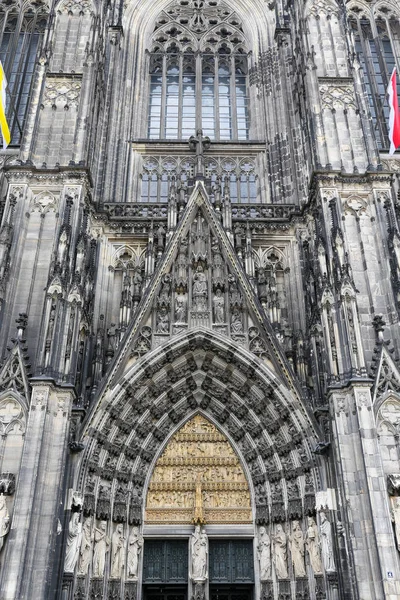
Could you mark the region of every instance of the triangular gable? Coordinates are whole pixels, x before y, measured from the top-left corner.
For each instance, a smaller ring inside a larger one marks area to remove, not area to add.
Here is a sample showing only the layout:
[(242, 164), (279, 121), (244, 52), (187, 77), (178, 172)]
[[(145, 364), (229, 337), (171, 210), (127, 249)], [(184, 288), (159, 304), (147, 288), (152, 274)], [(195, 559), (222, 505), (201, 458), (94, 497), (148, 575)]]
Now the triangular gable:
[(373, 397), (373, 403), (376, 404), (377, 400), (383, 397), (389, 392), (394, 392), (400, 395), (400, 373), (389, 352), (386, 346), (382, 345), (381, 352), (376, 373)]
[(28, 376), (25, 364), (25, 359), (24, 354), (19, 342), (16, 342), (14, 346), (11, 350), (4, 364), (0, 369), (0, 393), (6, 391), (13, 391), (21, 397), (25, 399), (28, 405), (30, 396), (30, 389)]
[[(267, 356), (271, 367), (286, 385), (300, 396), (301, 392), (297, 381), (291, 369), (274, 331), (249, 281), (241, 263), (209, 199), (203, 184), (198, 182), (190, 198), (180, 221), (169, 242), (158, 264), (154, 274), (135, 312), (125, 335), (111, 364), (108, 372), (98, 390), (99, 396), (108, 383), (115, 382), (122, 374), (136, 341), (140, 338), (145, 328), (148, 332), (149, 316), (156, 302), (162, 309), (163, 295), (163, 285), (168, 287), (169, 283), (165, 276), (170, 273), (173, 263), (179, 259), (178, 254), (181, 243), (188, 235), (190, 230), (194, 225), (199, 212), (204, 219), (211, 234), (218, 242), (224, 260), (238, 287), (238, 295), (242, 296), (254, 327), (250, 327), (249, 336), (255, 347), (254, 354)], [(201, 262), (202, 247), (200, 242), (192, 253), (190, 260)], [(150, 349), (149, 345), (145, 350)]]

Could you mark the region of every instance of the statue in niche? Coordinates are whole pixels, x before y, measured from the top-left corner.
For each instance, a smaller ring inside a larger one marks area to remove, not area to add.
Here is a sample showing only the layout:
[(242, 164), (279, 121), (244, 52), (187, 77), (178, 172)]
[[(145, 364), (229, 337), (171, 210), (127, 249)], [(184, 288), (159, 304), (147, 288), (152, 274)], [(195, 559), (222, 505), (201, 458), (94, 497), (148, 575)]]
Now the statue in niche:
[(122, 573), (123, 568), (125, 564), (125, 538), (123, 534), (123, 524), (118, 524), (114, 533), (112, 537), (111, 548), (111, 567), (110, 576), (114, 578), (120, 578)]
[(207, 566), (208, 544), (208, 539), (204, 529), (202, 530), (199, 524), (195, 526), (195, 531), (192, 535), (191, 545), (192, 555), (192, 571), (191, 576), (194, 581), (203, 581), (207, 579)]
[(94, 539), (93, 568), (93, 577), (103, 577), (105, 567), (106, 555), (109, 550), (110, 543), (110, 539), (108, 538), (106, 530), (107, 526), (107, 521), (101, 521), (100, 528), (95, 528)]
[(212, 278), (214, 286), (223, 286), (225, 278), (224, 277), (224, 263), (219, 246), (218, 241), (214, 240), (211, 247), (213, 260), (212, 269)]
[(304, 547), (304, 538), (299, 521), (295, 520), (292, 525), (292, 532), (289, 538), (290, 546), (291, 557), (295, 575), (295, 577), (305, 577), (306, 575), (304, 559), (305, 552)]
[(321, 511), (320, 516), (320, 527), (319, 527), (321, 543), (321, 548), (323, 563), (326, 572), (332, 572), (336, 570), (335, 567), (333, 552), (332, 535), (332, 531), (331, 524), (327, 518), (325, 513)]
[(83, 525), (79, 557), (78, 572), (79, 575), (86, 575), (90, 564), (92, 544), (94, 539), (91, 531), (92, 527), (92, 518), (88, 517), (85, 521)]
[(270, 538), (265, 527), (260, 527), (259, 531), (258, 542), (258, 555), (260, 567), (260, 577), (261, 581), (263, 581), (271, 579), (271, 547)]
[(80, 512), (73, 512), (69, 523), (64, 567), (64, 571), (68, 573), (73, 573), (78, 560), (82, 536), (82, 525), (79, 521), (80, 517)]
[(236, 306), (232, 311), (231, 318), (231, 332), (235, 334), (242, 333), (243, 333), (243, 328), (242, 317), (240, 311)]
[(186, 322), (187, 314), (187, 298), (186, 294), (178, 293), (175, 297), (175, 316), (176, 322)]
[(133, 527), (131, 534), (129, 538), (128, 553), (128, 561), (127, 565), (128, 569), (128, 578), (138, 580), (138, 569), (140, 553), (141, 553), (143, 545), (143, 537), (139, 533), (139, 527)]
[(219, 324), (225, 322), (225, 313), (224, 306), (225, 302), (222, 293), (221, 289), (217, 288), (217, 289), (213, 298), (214, 318), (214, 322)]
[(135, 269), (132, 280), (133, 286), (133, 297), (136, 298), (140, 298), (141, 293), (142, 279), (139, 269)]
[(67, 247), (67, 243), (68, 239), (67, 234), (65, 230), (63, 230), (60, 236), (58, 246), (58, 261), (60, 265), (62, 265), (64, 261), (66, 253)]
[(287, 538), (286, 534), (283, 529), (282, 525), (278, 524), (276, 528), (276, 531), (272, 538), (274, 546), (273, 558), (275, 567), (276, 574), (279, 579), (284, 579), (288, 578), (287, 561)]
[(6, 502), (6, 498), (3, 493), (0, 496), (0, 553), (4, 545), (5, 538), (9, 531), (10, 525), (10, 518)]
[(193, 288), (193, 302), (196, 312), (201, 312), (207, 310), (207, 281), (206, 276), (201, 265), (199, 265), (193, 278), (194, 279)]
[(308, 517), (308, 525), (306, 535), (306, 545), (309, 556), (311, 566), (313, 570), (315, 575), (322, 575), (322, 565), (321, 561), (320, 552), (319, 539), (317, 526), (315, 521), (313, 517)]
[(156, 332), (159, 333), (169, 333), (169, 315), (166, 307), (161, 307), (161, 308), (157, 313), (157, 323)]
[(162, 278), (162, 284), (159, 297), (158, 300), (158, 305), (161, 306), (170, 306), (171, 284), (171, 278), (169, 274), (165, 274)]

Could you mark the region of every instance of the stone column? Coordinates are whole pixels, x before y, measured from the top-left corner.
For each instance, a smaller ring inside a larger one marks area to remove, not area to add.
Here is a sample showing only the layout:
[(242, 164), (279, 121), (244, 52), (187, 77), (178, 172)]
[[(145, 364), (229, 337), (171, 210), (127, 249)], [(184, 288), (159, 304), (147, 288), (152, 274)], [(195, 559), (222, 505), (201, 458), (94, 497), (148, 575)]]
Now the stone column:
[(369, 383), (364, 385), (360, 382), (341, 390), (330, 390), (330, 402), (336, 458), (343, 481), (343, 488), (346, 505), (342, 508), (347, 512), (351, 533), (350, 538), (355, 567), (355, 573), (360, 600), (395, 600), (400, 597), (400, 582), (399, 559), (394, 543), (385, 478), (379, 450)]
[(63, 482), (67, 459), (69, 418), (74, 394), (71, 389), (55, 387), (52, 383), (45, 381), (32, 381), (33, 391), (17, 488), (11, 527), (3, 557), (0, 588), (0, 597), (4, 600), (30, 599), (43, 600), (54, 596), (55, 590), (50, 589), (52, 575), (57, 569), (54, 560), (58, 519), (63, 493)]

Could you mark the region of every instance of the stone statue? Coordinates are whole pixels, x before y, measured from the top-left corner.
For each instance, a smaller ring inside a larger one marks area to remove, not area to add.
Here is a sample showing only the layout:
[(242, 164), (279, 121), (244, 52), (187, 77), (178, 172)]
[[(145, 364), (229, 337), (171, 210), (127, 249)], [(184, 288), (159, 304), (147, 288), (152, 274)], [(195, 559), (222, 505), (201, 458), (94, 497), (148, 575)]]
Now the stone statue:
[(289, 538), (290, 546), (291, 557), (295, 575), (295, 577), (305, 577), (306, 575), (304, 559), (305, 552), (304, 545), (304, 538), (299, 521), (295, 520), (292, 525), (292, 532)]
[(123, 524), (118, 524), (114, 533), (112, 537), (111, 546), (111, 567), (110, 576), (114, 578), (120, 578), (122, 573), (123, 568), (125, 564), (125, 541), (126, 539), (123, 534)]
[(306, 545), (309, 556), (311, 566), (313, 570), (315, 575), (322, 575), (322, 566), (320, 554), (318, 531), (314, 518), (310, 517), (308, 519), (308, 525), (306, 535)]
[(234, 333), (243, 333), (243, 326), (242, 319), (240, 311), (236, 306), (232, 311), (231, 318), (231, 332)]
[(266, 527), (260, 527), (259, 531), (258, 542), (258, 555), (260, 567), (260, 577), (261, 581), (263, 581), (271, 579), (271, 547), (270, 538), (265, 528)]
[(138, 269), (136, 269), (133, 275), (132, 281), (133, 285), (133, 295), (135, 298), (140, 297), (141, 293), (142, 279), (142, 277)]
[(224, 298), (220, 289), (218, 287), (213, 298), (214, 318), (215, 323), (225, 323)]
[(319, 527), (321, 543), (321, 548), (323, 563), (326, 572), (332, 572), (336, 570), (334, 561), (332, 539), (332, 533), (331, 524), (327, 518), (325, 513), (321, 511), (320, 516), (320, 527)]
[(186, 294), (182, 294), (180, 293), (175, 296), (175, 317), (176, 321), (182, 323), (182, 322), (186, 322), (187, 312), (187, 298)]
[(80, 517), (80, 512), (73, 512), (69, 524), (65, 560), (64, 567), (64, 571), (68, 573), (73, 573), (78, 560), (82, 536), (82, 525), (79, 521)]
[(283, 529), (282, 525), (278, 524), (276, 528), (276, 531), (272, 538), (274, 546), (273, 559), (275, 567), (276, 574), (279, 579), (284, 579), (288, 578), (287, 561), (287, 538), (286, 534)]
[(207, 281), (206, 276), (203, 271), (203, 267), (199, 264), (193, 278), (194, 279), (193, 288), (193, 302), (195, 310), (199, 312), (207, 310)]
[(107, 523), (106, 521), (101, 521), (100, 528), (95, 528), (94, 540), (93, 569), (93, 577), (103, 577), (104, 573), (106, 557), (106, 553), (109, 551), (110, 541), (106, 533)]
[(83, 525), (83, 529), (81, 539), (80, 551), (79, 555), (78, 574), (81, 575), (86, 575), (89, 567), (91, 557), (91, 553), (93, 538), (91, 530), (92, 526), (92, 520), (89, 516), (85, 521)]
[(169, 315), (167, 310), (165, 307), (161, 307), (161, 308), (157, 313), (157, 325), (156, 332), (159, 333), (169, 333)]
[(0, 494), (0, 553), (4, 545), (5, 538), (8, 533), (10, 526), (10, 518), (6, 502), (6, 498), (4, 494)]
[(139, 557), (142, 550), (143, 544), (143, 537), (139, 533), (139, 527), (133, 527), (131, 534), (129, 538), (128, 553), (128, 578), (138, 580), (138, 573)]
[(191, 547), (192, 551), (192, 571), (191, 576), (194, 581), (203, 581), (207, 579), (207, 564), (208, 544), (208, 540), (205, 531), (201, 529), (200, 525), (195, 525), (195, 531), (192, 535)]

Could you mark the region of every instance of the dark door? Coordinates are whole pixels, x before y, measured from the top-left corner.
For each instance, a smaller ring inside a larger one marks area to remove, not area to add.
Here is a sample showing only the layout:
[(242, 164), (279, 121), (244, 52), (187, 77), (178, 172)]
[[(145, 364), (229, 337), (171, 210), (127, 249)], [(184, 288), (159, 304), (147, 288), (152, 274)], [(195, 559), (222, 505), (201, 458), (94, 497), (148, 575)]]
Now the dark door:
[(187, 600), (187, 587), (179, 586), (144, 586), (144, 600)]
[(253, 596), (253, 586), (236, 585), (232, 586), (224, 585), (210, 585), (210, 600), (252, 600)]

